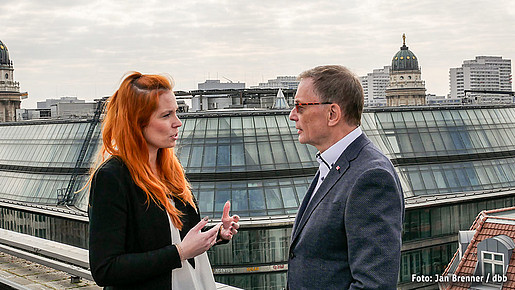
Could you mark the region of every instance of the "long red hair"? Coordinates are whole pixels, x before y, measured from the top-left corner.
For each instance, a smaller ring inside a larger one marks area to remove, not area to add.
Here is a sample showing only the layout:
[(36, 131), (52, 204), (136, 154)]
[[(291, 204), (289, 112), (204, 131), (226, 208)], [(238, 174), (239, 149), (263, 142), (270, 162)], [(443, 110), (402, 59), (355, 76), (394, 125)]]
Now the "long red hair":
[(133, 181), (147, 194), (147, 203), (151, 200), (168, 211), (175, 228), (182, 229), (183, 224), (180, 218), (182, 214), (169, 200), (170, 195), (196, 208), (188, 181), (186, 180), (184, 170), (172, 148), (160, 148), (157, 155), (157, 174), (152, 172), (149, 160), (149, 153), (142, 129), (147, 126), (152, 113), (158, 108), (159, 96), (164, 93), (172, 90), (173, 84), (171, 78), (160, 75), (144, 75), (138, 72), (134, 72), (125, 77), (119, 88), (107, 101), (106, 113), (103, 123), (102, 139), (103, 143), (99, 153), (102, 162), (106, 160), (107, 154), (121, 158), (129, 170)]

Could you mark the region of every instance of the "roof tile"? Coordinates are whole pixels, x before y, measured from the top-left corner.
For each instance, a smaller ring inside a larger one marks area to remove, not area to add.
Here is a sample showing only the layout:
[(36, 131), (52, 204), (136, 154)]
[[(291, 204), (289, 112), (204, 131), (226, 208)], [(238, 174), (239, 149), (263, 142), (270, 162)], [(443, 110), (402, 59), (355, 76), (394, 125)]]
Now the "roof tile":
[[(477, 265), (477, 246), (481, 241), (500, 235), (505, 235), (515, 240), (515, 218), (508, 218), (504, 217), (500, 218), (494, 214), (505, 211), (514, 211), (515, 207), (501, 209), (481, 212), (471, 228), (476, 230), (476, 234), (475, 234), (455, 272), (456, 275), (472, 275)], [(508, 281), (503, 284), (503, 289), (515, 289), (515, 251), (511, 258), (506, 274)], [(470, 283), (452, 283), (448, 289), (470, 289)], [(458, 255), (456, 254), (443, 274), (443, 275), (447, 275), (453, 260), (458, 258)], [(496, 217), (494, 222), (490, 222), (490, 217)]]

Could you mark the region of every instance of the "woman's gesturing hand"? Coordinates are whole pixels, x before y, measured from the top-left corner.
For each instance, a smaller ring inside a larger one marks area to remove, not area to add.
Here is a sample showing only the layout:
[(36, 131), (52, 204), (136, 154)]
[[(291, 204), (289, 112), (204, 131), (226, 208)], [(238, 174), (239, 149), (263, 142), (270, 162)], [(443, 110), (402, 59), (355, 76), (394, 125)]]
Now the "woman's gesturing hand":
[(205, 217), (194, 227), (188, 232), (180, 244), (180, 254), (182, 259), (184, 260), (195, 257), (207, 251), (210, 247), (216, 243), (217, 235), (221, 224), (218, 224), (209, 230), (201, 233), (201, 229), (208, 223), (208, 219), (209, 218)]
[(224, 206), (223, 210), (222, 221), (222, 225), (220, 229), (220, 238), (223, 240), (228, 240), (232, 239), (232, 236), (236, 234), (238, 232), (239, 226), (238, 222), (240, 218), (239, 217), (238, 215), (230, 216), (229, 217), (230, 207), (231, 206), (230, 201), (227, 201)]

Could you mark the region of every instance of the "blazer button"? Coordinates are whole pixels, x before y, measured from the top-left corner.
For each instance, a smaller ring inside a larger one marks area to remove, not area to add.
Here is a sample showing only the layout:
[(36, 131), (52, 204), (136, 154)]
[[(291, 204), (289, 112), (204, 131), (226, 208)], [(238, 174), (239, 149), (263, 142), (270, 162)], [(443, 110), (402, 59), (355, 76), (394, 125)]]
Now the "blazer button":
[(292, 252), (290, 252), (289, 257), (291, 259), (293, 259), (295, 256), (296, 255)]

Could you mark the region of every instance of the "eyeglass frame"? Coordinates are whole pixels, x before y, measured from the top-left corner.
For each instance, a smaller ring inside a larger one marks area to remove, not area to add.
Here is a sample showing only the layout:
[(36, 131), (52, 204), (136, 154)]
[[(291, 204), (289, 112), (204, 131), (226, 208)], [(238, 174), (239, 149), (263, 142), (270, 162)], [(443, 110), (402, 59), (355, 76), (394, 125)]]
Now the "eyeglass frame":
[(299, 107), (312, 105), (316, 105), (331, 104), (335, 104), (332, 102), (309, 102), (305, 103), (295, 102), (294, 105), (297, 112), (299, 111)]

